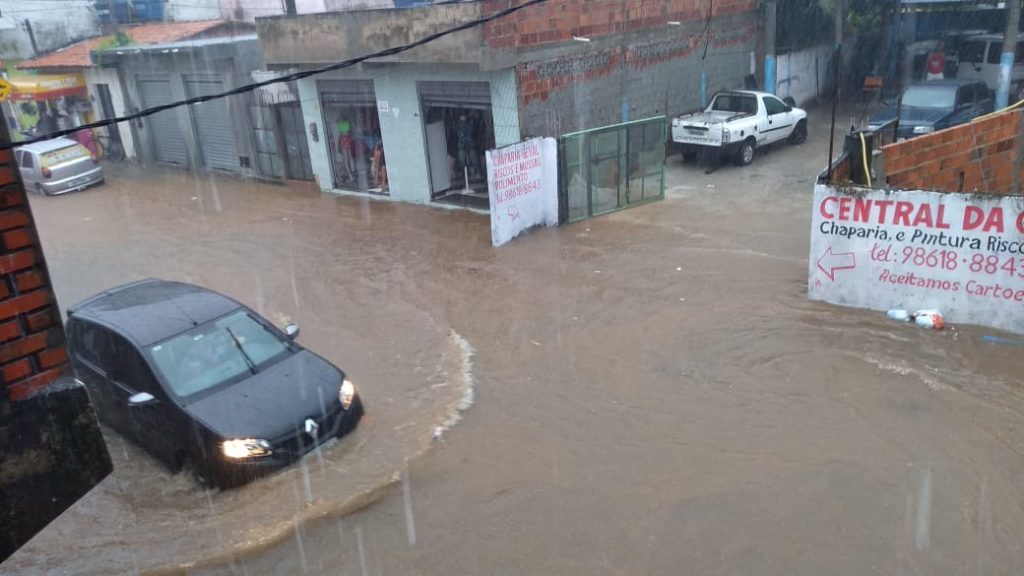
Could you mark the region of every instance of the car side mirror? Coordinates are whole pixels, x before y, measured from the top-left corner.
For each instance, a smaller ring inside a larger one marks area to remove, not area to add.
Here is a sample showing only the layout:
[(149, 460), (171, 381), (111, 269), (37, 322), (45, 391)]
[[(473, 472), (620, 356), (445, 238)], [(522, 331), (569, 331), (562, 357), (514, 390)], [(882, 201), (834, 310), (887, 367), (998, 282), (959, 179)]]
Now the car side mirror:
[(792, 112), (793, 108), (792, 107), (787, 105), (785, 108), (785, 111), (788, 112)]
[(294, 324), (288, 324), (285, 328), (285, 333), (288, 338), (292, 340), (296, 339), (300, 333), (300, 329), (298, 325)]
[(152, 394), (145, 392), (140, 392), (129, 397), (128, 402), (129, 406), (134, 407), (142, 407), (154, 405), (160, 402)]

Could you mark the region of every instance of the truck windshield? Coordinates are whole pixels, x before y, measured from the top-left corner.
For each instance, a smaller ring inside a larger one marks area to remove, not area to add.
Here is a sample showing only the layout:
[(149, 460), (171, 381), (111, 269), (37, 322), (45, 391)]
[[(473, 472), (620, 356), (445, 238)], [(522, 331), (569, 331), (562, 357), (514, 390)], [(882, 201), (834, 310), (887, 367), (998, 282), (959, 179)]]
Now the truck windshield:
[(720, 94), (715, 98), (711, 109), (714, 111), (723, 111), (748, 114), (756, 113), (756, 100), (753, 96), (740, 94)]

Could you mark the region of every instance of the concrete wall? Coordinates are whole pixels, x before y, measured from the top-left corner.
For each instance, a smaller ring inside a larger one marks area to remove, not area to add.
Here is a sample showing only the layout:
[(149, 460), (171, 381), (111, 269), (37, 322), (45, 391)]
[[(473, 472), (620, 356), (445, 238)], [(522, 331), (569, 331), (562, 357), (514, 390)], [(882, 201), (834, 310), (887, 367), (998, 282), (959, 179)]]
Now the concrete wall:
[(164, 9), (164, 18), (168, 21), (194, 21), (201, 20), (218, 19), (222, 17), (221, 12), (220, 0), (167, 0)]
[[(388, 171), (391, 199), (417, 203), (426, 203), (431, 201), (430, 184), (424, 129), (416, 81), (442, 81), (490, 82), (491, 86), (496, 145), (500, 147), (519, 141), (518, 113), (516, 104), (515, 75), (512, 70), (485, 72), (454, 66), (397, 65), (384, 67), (369, 66), (362, 70), (327, 74), (301, 80), (298, 84), (312, 166), (321, 189), (331, 191), (333, 185), (329, 150), (316, 81), (340, 79), (373, 80), (377, 101), (388, 101), (389, 112), (379, 115)], [(319, 142), (314, 142), (309, 130), (309, 123), (316, 123)]]
[[(82, 39), (94, 36), (99, 34), (99, 22), (91, 0), (67, 0), (60, 3), (59, 9), (55, 9), (54, 2), (46, 0), (0, 0), (0, 59), (24, 59), (55, 50)], [(37, 50), (33, 50), (33, 35)]]
[(895, 188), (932, 190), (944, 192), (980, 192), (994, 194), (1019, 194), (1021, 190), (1021, 171), (1024, 160), (1024, 112), (1017, 110), (890, 145), (883, 148), (885, 177), (887, 184)]
[(834, 49), (831, 43), (829, 44), (819, 46), (777, 56), (776, 63), (776, 94), (781, 98), (792, 97), (799, 107), (828, 92), (829, 64)]
[[(129, 108), (126, 103), (125, 94), (117, 69), (94, 67), (85, 70), (84, 74), (94, 112), (94, 118), (98, 120), (102, 118), (102, 109), (96, 84), (104, 84), (108, 86), (115, 115), (123, 116), (129, 113)], [(127, 159), (135, 159), (136, 155), (134, 137), (130, 123), (124, 122), (107, 129), (112, 130), (118, 130)]]
[[(480, 5), (473, 3), (403, 10), (370, 10), (301, 15), (296, 17), (273, 17), (256, 19), (264, 61), (270, 65), (280, 64), (285, 65), (334, 62), (364, 55), (417, 40), (436, 32), (450, 28), (479, 17)], [(415, 50), (380, 60), (394, 62), (475, 63), (481, 61), (481, 30), (477, 28), (453, 34)]]
[(758, 39), (759, 29), (755, 14), (749, 13), (714, 19), (707, 57), (703, 59), (702, 23), (694, 22), (678, 27), (665, 27), (656, 33), (650, 31), (582, 45), (574, 54), (520, 65), (517, 69), (521, 95), (521, 124), (524, 136), (557, 136), (571, 132), (660, 115), (673, 115), (698, 108), (701, 104), (701, 77), (705, 77), (705, 89), (708, 97), (718, 90), (743, 88), (745, 76), (753, 73), (752, 62)]

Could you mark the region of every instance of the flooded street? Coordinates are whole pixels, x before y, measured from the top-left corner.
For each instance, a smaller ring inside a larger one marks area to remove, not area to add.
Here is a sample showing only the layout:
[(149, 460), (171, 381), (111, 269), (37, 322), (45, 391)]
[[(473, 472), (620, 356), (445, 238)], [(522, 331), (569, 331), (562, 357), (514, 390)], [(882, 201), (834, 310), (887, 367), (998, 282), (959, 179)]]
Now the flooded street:
[[(190, 573), (195, 574), (719, 574), (724, 575), (1021, 574), (1024, 563), (1019, 534), (1024, 530), (1024, 393), (1020, 349), (981, 341), (991, 330), (962, 326), (936, 333), (889, 321), (880, 313), (806, 301), (808, 236), (814, 176), (825, 166), (828, 142), (824, 111), (815, 113), (806, 145), (771, 149), (745, 168), (725, 167), (713, 174), (670, 157), (665, 201), (560, 228), (540, 230), (494, 250), (486, 217), (475, 213), (327, 195), (315, 191), (169, 172), (112, 171), (107, 185), (67, 197), (31, 198), (58, 298), (63, 308), (103, 288), (149, 276), (194, 282), (231, 295), (279, 324), (290, 319), (302, 325), (301, 343), (344, 368), (360, 387), (368, 412), (358, 431), (296, 467), (238, 490), (208, 495), (111, 434), (116, 474), (7, 561), (0, 572), (12, 574)], [(476, 398), (459, 423), (435, 441), (432, 433), (465, 406), (469, 390)]]

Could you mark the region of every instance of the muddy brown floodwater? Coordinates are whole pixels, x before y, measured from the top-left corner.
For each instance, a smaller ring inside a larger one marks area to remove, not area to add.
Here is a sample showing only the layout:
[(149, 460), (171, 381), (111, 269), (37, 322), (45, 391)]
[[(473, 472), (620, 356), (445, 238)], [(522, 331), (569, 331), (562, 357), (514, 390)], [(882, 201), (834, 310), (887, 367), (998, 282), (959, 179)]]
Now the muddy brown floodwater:
[[(804, 297), (813, 177), (825, 164), (828, 137), (818, 112), (805, 146), (775, 148), (746, 168), (726, 167), (713, 174), (669, 158), (667, 200), (585, 222), (534, 233), (497, 250), (488, 246), (488, 221), (476, 214), (312, 194), (286, 189), (199, 179), (184, 193), (160, 176), (121, 189), (117, 184), (74, 197), (33, 202), (59, 293), (88, 292), (144, 271), (169, 277), (189, 277), (252, 301), (292, 298), (290, 282), (267, 280), (295, 273), (303, 323), (320, 317), (311, 307), (329, 310), (320, 333), (304, 332), (305, 344), (369, 371), (379, 362), (397, 375), (408, 368), (398, 350), (419, 349), (426, 360), (451, 329), (473, 345), (476, 403), (459, 425), (410, 463), (378, 502), (353, 514), (312, 519), (274, 546), (187, 571), (194, 574), (719, 574), (724, 575), (1021, 574), (1024, 566), (1020, 535), (1024, 529), (1024, 396), (1019, 349), (982, 343), (983, 329), (962, 326), (936, 333), (889, 321), (881, 313), (810, 302)], [(150, 566), (151, 547), (58, 549), (61, 542), (88, 537), (88, 526), (71, 523), (57, 535), (45, 532), (2, 567), (16, 573), (132, 571)], [(396, 316), (428, 317), (437, 330), (411, 331)], [(366, 394), (378, 420), (397, 408)], [(122, 489), (145, 499), (150, 487), (128, 481)], [(267, 524), (259, 507), (249, 520), (256, 530)], [(280, 507), (299, 511), (291, 495)], [(391, 430), (364, 430), (383, 439)], [(188, 529), (176, 515), (172, 529)], [(354, 450), (338, 462), (358, 460)]]

